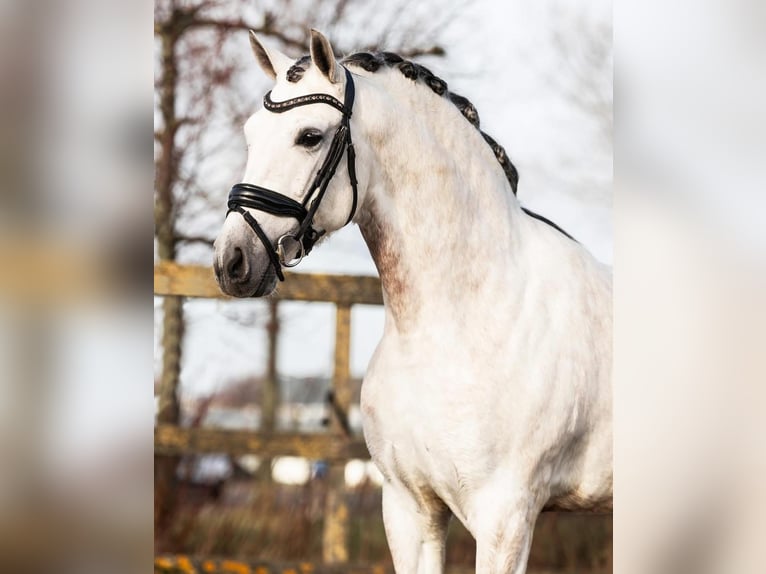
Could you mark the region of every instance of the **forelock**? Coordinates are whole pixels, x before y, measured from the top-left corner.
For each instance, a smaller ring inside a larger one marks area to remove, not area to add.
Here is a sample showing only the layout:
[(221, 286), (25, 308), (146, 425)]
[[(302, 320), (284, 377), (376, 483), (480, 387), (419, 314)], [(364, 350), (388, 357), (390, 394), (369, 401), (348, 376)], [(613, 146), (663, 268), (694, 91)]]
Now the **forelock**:
[(286, 78), (288, 82), (295, 83), (299, 82), (302, 78), (305, 72), (311, 64), (311, 60), (310, 56), (306, 55), (297, 60), (286, 72)]

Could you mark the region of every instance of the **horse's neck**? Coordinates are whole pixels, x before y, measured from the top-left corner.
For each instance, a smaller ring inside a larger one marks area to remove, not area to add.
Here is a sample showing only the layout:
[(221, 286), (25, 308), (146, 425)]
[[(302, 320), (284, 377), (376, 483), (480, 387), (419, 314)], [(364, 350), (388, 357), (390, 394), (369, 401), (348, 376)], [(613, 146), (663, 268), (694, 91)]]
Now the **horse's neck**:
[[(365, 137), (379, 143), (375, 153), (377, 161), (364, 204), (357, 219), (380, 275), (388, 311), (400, 331), (422, 322), (416, 319), (444, 312), (445, 306), (453, 308), (485, 294), (502, 284), (496, 269), (508, 269), (521, 249), (523, 230), (521, 211), (491, 151), (474, 127), (466, 121), (449, 102), (429, 102), (427, 111), (412, 110), (416, 102), (378, 99), (382, 110), (365, 106), (367, 112), (381, 119)], [(417, 94), (424, 99), (431, 94)]]

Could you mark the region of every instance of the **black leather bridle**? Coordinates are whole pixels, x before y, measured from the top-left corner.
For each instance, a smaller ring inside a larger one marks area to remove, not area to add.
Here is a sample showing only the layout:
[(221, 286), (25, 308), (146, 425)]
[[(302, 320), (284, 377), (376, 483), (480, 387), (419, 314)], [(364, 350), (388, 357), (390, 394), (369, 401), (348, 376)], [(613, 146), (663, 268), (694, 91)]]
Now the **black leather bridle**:
[[(294, 267), (309, 253), (316, 242), (326, 231), (313, 228), (313, 219), (320, 205), (329, 184), (344, 153), (347, 157), (348, 172), (353, 194), (351, 210), (345, 224), (351, 221), (356, 211), (358, 197), (354, 150), (349, 123), (352, 114), (355, 92), (354, 83), (350, 72), (344, 67), (346, 83), (343, 103), (329, 94), (314, 93), (279, 102), (273, 102), (270, 90), (264, 97), (264, 106), (269, 112), (282, 113), (303, 105), (327, 104), (342, 112), (342, 119), (336, 130), (328, 152), (304, 198), (300, 203), (284, 195), (260, 186), (244, 183), (235, 184), (229, 193), (227, 215), (233, 211), (240, 213), (264, 246), (280, 281), (285, 281), (281, 267)], [(291, 217), (301, 223), (295, 233), (282, 235), (277, 241), (276, 247), (272, 244), (255, 218), (245, 208), (246, 207), (283, 217)], [(291, 246), (298, 248), (298, 255), (290, 261), (286, 260), (286, 254)]]

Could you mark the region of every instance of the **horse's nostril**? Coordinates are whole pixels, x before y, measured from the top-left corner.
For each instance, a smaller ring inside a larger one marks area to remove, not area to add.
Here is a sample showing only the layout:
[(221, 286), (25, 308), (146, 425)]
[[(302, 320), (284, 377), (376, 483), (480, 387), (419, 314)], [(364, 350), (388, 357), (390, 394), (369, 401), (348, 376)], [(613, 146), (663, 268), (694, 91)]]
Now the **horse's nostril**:
[(244, 272), (244, 258), (241, 248), (235, 247), (232, 255), (226, 263), (226, 272), (230, 279), (238, 279)]

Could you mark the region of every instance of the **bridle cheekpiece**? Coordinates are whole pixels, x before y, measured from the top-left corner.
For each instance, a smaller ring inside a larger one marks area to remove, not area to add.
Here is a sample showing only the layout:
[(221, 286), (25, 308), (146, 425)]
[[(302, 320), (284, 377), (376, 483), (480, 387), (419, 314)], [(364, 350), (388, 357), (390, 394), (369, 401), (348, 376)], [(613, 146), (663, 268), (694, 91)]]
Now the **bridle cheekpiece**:
[[(347, 159), (347, 167), (353, 195), (351, 209), (344, 226), (353, 219), (357, 206), (358, 196), (354, 148), (351, 136), (350, 125), (355, 93), (354, 83), (350, 72), (344, 67), (346, 83), (343, 103), (329, 94), (310, 94), (278, 102), (271, 100), (271, 90), (263, 97), (264, 108), (273, 113), (283, 113), (300, 106), (316, 104), (328, 104), (342, 113), (342, 119), (336, 130), (328, 152), (307, 192), (300, 203), (287, 196), (260, 186), (244, 183), (235, 184), (229, 193), (227, 215), (233, 211), (240, 213), (264, 246), (280, 281), (285, 281), (281, 267), (294, 267), (309, 253), (316, 242), (326, 231), (313, 228), (313, 219), (320, 205), (329, 184), (345, 152)], [(245, 208), (249, 208), (283, 217), (295, 218), (300, 224), (295, 233), (282, 235), (276, 242), (276, 248), (270, 241), (257, 221)], [(297, 248), (297, 256), (290, 261), (285, 258), (291, 248)]]

